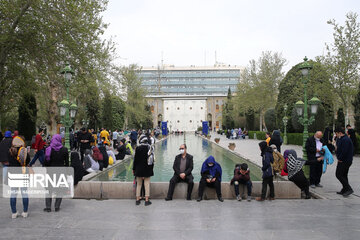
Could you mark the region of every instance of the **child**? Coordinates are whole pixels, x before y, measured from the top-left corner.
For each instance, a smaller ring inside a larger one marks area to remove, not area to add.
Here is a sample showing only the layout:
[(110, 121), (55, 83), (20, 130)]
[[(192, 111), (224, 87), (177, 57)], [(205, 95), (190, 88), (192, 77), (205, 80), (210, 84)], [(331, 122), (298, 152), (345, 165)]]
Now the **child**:
[(241, 202), (242, 198), (239, 193), (239, 184), (246, 185), (247, 187), (248, 194), (247, 199), (249, 201), (251, 201), (252, 183), (250, 179), (250, 171), (247, 164), (245, 163), (241, 163), (243, 164), (236, 164), (235, 167), (234, 172), (234, 176), (230, 183), (235, 185), (234, 186), (235, 192), (237, 200)]
[(259, 143), (260, 151), (261, 149), (262, 163), (262, 173), (263, 171), (262, 179), (263, 177), (262, 186), (262, 190), (261, 197), (256, 198), (257, 201), (264, 201), (266, 197), (267, 187), (268, 184), (270, 188), (270, 200), (274, 200), (275, 194), (274, 194), (273, 173), (271, 165), (274, 161), (272, 152), (273, 152), (271, 147), (268, 147), (266, 142), (264, 141)]

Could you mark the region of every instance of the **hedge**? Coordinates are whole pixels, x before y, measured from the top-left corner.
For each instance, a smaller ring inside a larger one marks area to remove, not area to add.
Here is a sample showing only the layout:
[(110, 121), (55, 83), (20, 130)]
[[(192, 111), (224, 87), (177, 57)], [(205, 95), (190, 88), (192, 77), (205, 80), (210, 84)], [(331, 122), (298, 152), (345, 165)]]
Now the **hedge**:
[[(303, 142), (303, 133), (287, 133), (287, 136), (288, 144), (297, 145), (302, 146)], [(256, 132), (256, 139), (261, 140), (266, 140), (265, 137), (266, 132), (258, 131), (250, 131), (248, 132), (250, 140), (251, 139), (254, 139), (254, 135)], [(358, 135), (358, 150), (360, 146), (360, 138)], [(311, 136), (315, 134), (314, 133), (310, 133), (307, 135)], [(284, 138), (283, 133), (281, 133), (281, 137)]]

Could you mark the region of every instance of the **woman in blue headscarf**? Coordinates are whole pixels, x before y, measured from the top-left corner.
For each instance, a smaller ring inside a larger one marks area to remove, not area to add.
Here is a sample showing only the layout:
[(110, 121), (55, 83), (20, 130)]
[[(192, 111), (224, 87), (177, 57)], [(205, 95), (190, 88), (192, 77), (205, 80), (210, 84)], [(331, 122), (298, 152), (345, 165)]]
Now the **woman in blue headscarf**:
[(220, 164), (216, 162), (213, 156), (209, 156), (204, 162), (202, 165), (201, 174), (202, 177), (199, 184), (199, 189), (198, 196), (199, 196), (197, 200), (199, 203), (202, 199), (203, 193), (206, 186), (211, 187), (216, 189), (217, 196), (219, 201), (223, 202), (223, 200), (221, 192), (221, 182), (222, 170)]

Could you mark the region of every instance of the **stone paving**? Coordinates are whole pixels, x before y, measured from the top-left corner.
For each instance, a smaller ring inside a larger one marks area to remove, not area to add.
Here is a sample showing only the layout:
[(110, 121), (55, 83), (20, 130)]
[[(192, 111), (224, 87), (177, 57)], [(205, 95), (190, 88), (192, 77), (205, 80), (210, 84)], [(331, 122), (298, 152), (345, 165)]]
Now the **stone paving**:
[[(94, 200), (64, 199), (59, 212), (46, 213), (42, 210), (45, 204), (43, 199), (30, 199), (28, 219), (19, 218), (11, 219), (9, 199), (0, 198), (0, 239), (144, 239), (260, 239), (295, 239), (314, 239), (318, 240), (337, 239), (352, 240), (360, 238), (360, 220), (359, 181), (357, 173), (360, 168), (360, 159), (356, 157), (350, 171), (350, 182), (354, 189), (356, 194), (346, 198), (336, 196), (335, 191), (341, 188), (334, 175), (335, 165), (331, 166), (321, 181), (325, 188), (314, 190), (325, 195), (328, 199), (294, 200), (280, 200), (260, 202), (253, 201), (251, 202), (231, 200), (226, 200), (222, 203), (216, 200), (205, 200), (199, 203), (195, 201), (175, 200), (168, 202), (161, 200), (152, 200), (153, 205), (146, 207), (142, 204), (136, 207), (134, 200), (106, 200), (102, 201)], [(235, 151), (254, 162), (259, 161), (259, 152), (256, 140), (231, 140), (237, 144)], [(219, 144), (227, 148), (227, 140), (222, 138)], [(284, 148), (294, 148), (301, 156), (299, 147), (289, 145)], [(18, 198), (18, 208), (21, 213), (21, 202)]]

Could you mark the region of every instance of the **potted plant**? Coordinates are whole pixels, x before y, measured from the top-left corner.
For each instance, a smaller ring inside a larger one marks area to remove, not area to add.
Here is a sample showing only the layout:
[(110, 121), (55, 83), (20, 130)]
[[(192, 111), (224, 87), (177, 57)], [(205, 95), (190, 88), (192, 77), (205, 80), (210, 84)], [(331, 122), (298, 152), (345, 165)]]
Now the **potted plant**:
[(228, 148), (233, 151), (234, 151), (235, 147), (236, 147), (235, 143), (229, 143)]
[(217, 144), (219, 143), (220, 139), (221, 138), (216, 138), (214, 139)]

